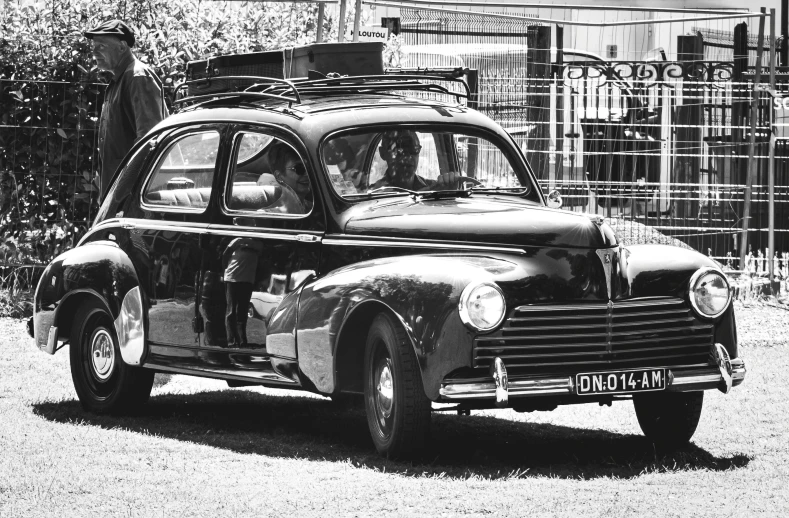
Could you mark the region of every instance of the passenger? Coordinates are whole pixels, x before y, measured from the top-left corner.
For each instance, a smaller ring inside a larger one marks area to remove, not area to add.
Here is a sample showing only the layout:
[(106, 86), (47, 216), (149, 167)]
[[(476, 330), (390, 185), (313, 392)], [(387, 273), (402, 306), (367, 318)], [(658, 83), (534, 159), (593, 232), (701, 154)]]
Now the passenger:
[(286, 195), (292, 193), (296, 195), (295, 202), (300, 206), (291, 208), (286, 212), (306, 214), (312, 208), (313, 200), (310, 182), (305, 165), (291, 146), (275, 141), (268, 152), (268, 159), (273, 174), (265, 173), (261, 175), (257, 181), (257, 185), (280, 185), (287, 192), (283, 198), (294, 198)]
[(419, 138), (416, 132), (409, 130), (395, 130), (384, 133), (379, 148), (379, 154), (387, 162), (387, 168), (383, 177), (372, 185), (372, 189), (388, 186), (400, 187), (412, 190), (429, 190), (456, 189), (460, 175), (453, 172), (440, 175), (436, 180), (431, 180), (416, 174), (418, 168), (420, 155), (422, 149)]
[(360, 170), (355, 167), (356, 156), (351, 146), (346, 139), (341, 138), (337, 138), (328, 142), (324, 156), (327, 164), (336, 166), (339, 171), (342, 175), (344, 181), (352, 183), (354, 188), (358, 191), (364, 191), (367, 187), (367, 182), (365, 176)]

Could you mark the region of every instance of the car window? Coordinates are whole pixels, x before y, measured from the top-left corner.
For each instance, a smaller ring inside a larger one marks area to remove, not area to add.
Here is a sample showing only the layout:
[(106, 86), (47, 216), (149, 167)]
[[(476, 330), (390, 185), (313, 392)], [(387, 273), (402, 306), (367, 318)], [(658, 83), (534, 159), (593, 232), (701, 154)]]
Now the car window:
[(280, 139), (260, 132), (240, 132), (235, 139), (235, 156), (227, 190), (226, 205), (227, 210), (263, 215), (278, 214), (303, 215), (309, 213), (312, 207), (312, 187), (305, 163), (296, 150), (291, 145)]
[(520, 161), (515, 168), (511, 160), (512, 152), (506, 152), (500, 144), (488, 138), (461, 132), (437, 131), (406, 128), (399, 130), (356, 132), (336, 136), (328, 140), (322, 147), (322, 158), (333, 187), (340, 196), (351, 196), (381, 187), (392, 186), (421, 191), (463, 188), (470, 184), (482, 187), (523, 189), (531, 186), (526, 169)]
[[(139, 179), (144, 165), (150, 153), (155, 146), (150, 140), (138, 148), (135, 152), (125, 163), (116, 181), (112, 184), (103, 201), (95, 219), (94, 225), (106, 219), (114, 217), (123, 217), (124, 213), (123, 208)], [(155, 142), (156, 137), (153, 137), (153, 142)]]
[(211, 196), (211, 188), (219, 149), (220, 135), (216, 130), (198, 132), (180, 136), (171, 143), (158, 161), (145, 189), (143, 196), (144, 203), (148, 205), (189, 209), (203, 209), (207, 206)]

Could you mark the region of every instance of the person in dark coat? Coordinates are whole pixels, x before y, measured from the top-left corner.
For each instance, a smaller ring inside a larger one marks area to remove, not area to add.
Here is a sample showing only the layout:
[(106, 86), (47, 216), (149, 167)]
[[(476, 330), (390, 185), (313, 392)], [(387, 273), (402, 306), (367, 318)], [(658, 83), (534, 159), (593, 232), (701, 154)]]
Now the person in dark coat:
[(129, 26), (120, 20), (109, 20), (83, 33), (91, 42), (91, 51), (99, 69), (112, 73), (112, 78), (106, 91), (99, 122), (100, 189), (102, 201), (106, 194), (111, 179), (120, 163), (136, 141), (143, 137), (149, 130), (168, 115), (162, 82), (151, 68), (138, 60), (131, 50), (136, 40), (133, 32)]

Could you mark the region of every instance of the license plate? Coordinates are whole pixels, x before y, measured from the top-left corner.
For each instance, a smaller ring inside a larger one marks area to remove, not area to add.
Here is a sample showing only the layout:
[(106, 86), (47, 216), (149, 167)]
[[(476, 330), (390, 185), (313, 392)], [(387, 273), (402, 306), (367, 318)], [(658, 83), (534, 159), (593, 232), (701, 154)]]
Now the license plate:
[(576, 375), (576, 391), (578, 395), (626, 393), (663, 390), (666, 388), (666, 374), (665, 369), (646, 369), (604, 373), (581, 373)]

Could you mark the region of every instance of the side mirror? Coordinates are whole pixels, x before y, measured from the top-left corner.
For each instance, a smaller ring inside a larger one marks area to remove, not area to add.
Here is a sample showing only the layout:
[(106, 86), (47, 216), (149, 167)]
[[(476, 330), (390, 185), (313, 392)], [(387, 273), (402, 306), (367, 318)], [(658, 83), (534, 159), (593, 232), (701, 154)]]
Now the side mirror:
[(559, 208), (562, 206), (563, 202), (560, 192), (555, 189), (548, 194), (547, 199), (547, 206), (550, 208)]

